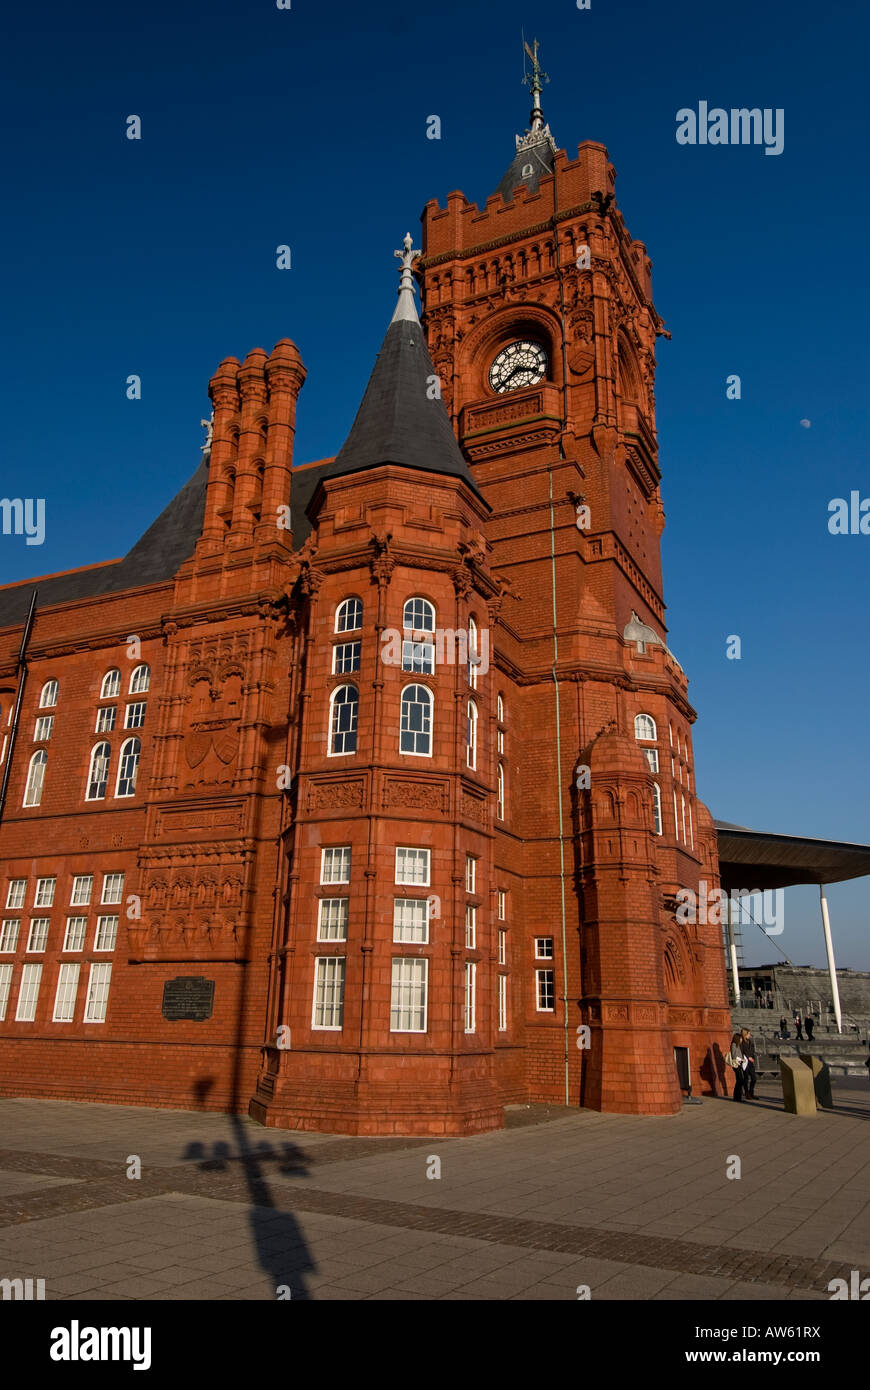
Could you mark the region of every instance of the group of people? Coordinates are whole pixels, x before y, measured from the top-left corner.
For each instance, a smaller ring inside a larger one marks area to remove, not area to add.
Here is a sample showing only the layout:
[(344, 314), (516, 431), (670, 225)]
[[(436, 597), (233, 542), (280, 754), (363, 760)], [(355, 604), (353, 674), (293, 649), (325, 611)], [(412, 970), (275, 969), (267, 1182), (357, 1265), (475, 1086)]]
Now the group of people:
[[(797, 1040), (804, 1040), (802, 1029), (806, 1031), (806, 1041), (813, 1041), (813, 1036), (816, 1019), (813, 1015), (808, 1013), (804, 1020), (799, 1011), (795, 1010), (793, 1017)], [(783, 1015), (780, 1020), (780, 1038), (785, 1039), (789, 1036), (787, 1018)]]

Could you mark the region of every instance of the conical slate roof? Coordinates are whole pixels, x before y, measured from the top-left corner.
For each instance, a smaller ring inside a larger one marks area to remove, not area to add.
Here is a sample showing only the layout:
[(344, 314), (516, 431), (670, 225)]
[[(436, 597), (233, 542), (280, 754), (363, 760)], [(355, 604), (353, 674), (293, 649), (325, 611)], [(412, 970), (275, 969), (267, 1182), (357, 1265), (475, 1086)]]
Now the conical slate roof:
[(541, 178), (553, 172), (555, 165), (555, 144), (547, 128), (546, 133), (541, 133), (540, 138), (533, 139), (528, 135), (521, 140), (518, 137), (518, 146), (514, 159), (500, 182), (496, 191), (506, 203), (512, 201), (514, 190), (521, 185), (525, 185), (531, 194), (537, 192)]
[(384, 339), (362, 401), (346, 441), (332, 463), (323, 468), (320, 477), (350, 474), (388, 463), (462, 478), (477, 492), (472, 473), (456, 439), (440, 391), (439, 381), (417, 314), (409, 268), (405, 271), (398, 304)]

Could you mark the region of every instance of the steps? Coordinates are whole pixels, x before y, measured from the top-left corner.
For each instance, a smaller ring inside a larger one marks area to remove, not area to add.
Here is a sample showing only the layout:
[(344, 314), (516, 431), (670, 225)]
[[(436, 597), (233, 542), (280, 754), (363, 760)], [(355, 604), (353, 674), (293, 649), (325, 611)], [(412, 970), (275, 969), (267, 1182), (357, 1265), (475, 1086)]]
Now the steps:
[(779, 1015), (774, 1019), (773, 1011), (736, 1009), (732, 1013), (732, 1027), (734, 1031), (743, 1026), (751, 1028), (757, 1055), (757, 1068), (759, 1075), (779, 1076), (779, 1056), (815, 1055), (827, 1063), (831, 1076), (847, 1076), (868, 1077), (867, 1058), (867, 1027), (862, 1028), (860, 1036), (854, 1032), (839, 1034), (816, 1029), (812, 1041), (795, 1039), (793, 1023), (789, 1023), (790, 1037), (784, 1040), (779, 1037), (778, 1029)]

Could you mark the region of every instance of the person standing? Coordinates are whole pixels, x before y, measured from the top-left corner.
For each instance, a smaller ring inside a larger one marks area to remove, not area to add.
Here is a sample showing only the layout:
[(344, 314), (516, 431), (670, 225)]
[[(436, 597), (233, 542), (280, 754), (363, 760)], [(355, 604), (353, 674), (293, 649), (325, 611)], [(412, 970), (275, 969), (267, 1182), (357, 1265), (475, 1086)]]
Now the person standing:
[(813, 1032), (815, 1024), (814, 1018), (810, 1013), (806, 1017), (804, 1025), (806, 1032), (807, 1041), (813, 1042)]
[(745, 1073), (747, 1061), (743, 1048), (742, 1034), (739, 1030), (733, 1034), (726, 1060), (733, 1070), (735, 1078), (732, 1099), (737, 1102), (744, 1102)]
[(785, 1016), (781, 1016), (780, 1023), (780, 1038), (784, 1041), (788, 1035), (787, 1020)]
[(796, 1036), (797, 1040), (803, 1040), (802, 1027), (802, 1020), (800, 1012), (796, 1010), (794, 1013), (794, 1021), (796, 1029)]
[(741, 1031), (741, 1045), (746, 1064), (744, 1070), (744, 1089), (746, 1099), (754, 1099), (756, 1082), (757, 1078), (755, 1045), (749, 1028), (743, 1027)]

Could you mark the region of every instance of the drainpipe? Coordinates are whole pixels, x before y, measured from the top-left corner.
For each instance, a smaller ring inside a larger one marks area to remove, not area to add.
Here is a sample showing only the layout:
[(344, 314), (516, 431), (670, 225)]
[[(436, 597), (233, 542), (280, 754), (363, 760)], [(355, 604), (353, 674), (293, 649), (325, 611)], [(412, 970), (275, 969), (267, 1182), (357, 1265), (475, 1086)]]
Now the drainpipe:
[(26, 652), (33, 625), (38, 592), (35, 588), (32, 595), (30, 606), (23, 632), (16, 670), (18, 677), (18, 686), (10, 735), (0, 791), (0, 820), (2, 820), (7, 794), (13, 755), (20, 718), (20, 713), (27, 673)]

